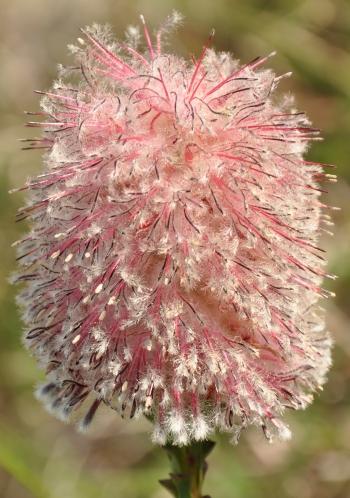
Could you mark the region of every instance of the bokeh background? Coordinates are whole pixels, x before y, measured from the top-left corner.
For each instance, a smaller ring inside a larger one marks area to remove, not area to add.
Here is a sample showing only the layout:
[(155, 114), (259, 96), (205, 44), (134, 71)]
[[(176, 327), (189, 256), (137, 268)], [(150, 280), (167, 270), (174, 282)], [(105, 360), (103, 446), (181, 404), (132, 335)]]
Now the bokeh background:
[(8, 196), (8, 190), (21, 185), (42, 166), (39, 152), (21, 152), (17, 139), (28, 135), (22, 110), (38, 110), (38, 99), (33, 90), (48, 89), (56, 74), (57, 63), (70, 63), (66, 45), (74, 41), (81, 27), (94, 22), (111, 24), (117, 35), (122, 37), (126, 25), (138, 23), (138, 15), (143, 12), (150, 26), (156, 26), (174, 7), (185, 15), (185, 25), (172, 38), (172, 49), (184, 55), (198, 53), (211, 28), (216, 27), (215, 46), (221, 50), (229, 50), (244, 62), (277, 49), (277, 56), (269, 62), (278, 74), (293, 70), (294, 77), (283, 81), (279, 91), (295, 93), (299, 108), (306, 111), (316, 126), (322, 128), (325, 141), (316, 143), (308, 155), (310, 159), (336, 164), (339, 182), (329, 186), (328, 203), (343, 208), (334, 215), (334, 237), (324, 239), (323, 246), (328, 249), (330, 271), (339, 275), (339, 279), (326, 285), (338, 294), (336, 299), (325, 303), (329, 327), (335, 336), (334, 363), (326, 389), (306, 412), (288, 415), (294, 436), (291, 442), (268, 444), (258, 430), (251, 429), (245, 433), (238, 447), (231, 447), (224, 437), (217, 437), (218, 445), (210, 459), (210, 468), (205, 491), (216, 498), (350, 498), (350, 249), (350, 2), (346, 0), (10, 0), (0, 0), (0, 112), (0, 237), (1, 242), (0, 273), (0, 498), (167, 498), (156, 481), (167, 476), (167, 457), (150, 443), (148, 422), (122, 422), (115, 413), (102, 409), (89, 434), (83, 435), (49, 416), (33, 397), (32, 390), (41, 375), (34, 361), (23, 349), (21, 343), (21, 325), (14, 301), (14, 290), (6, 281), (15, 264), (15, 255), (10, 245), (26, 228), (14, 223), (15, 211), (24, 202), (19, 194)]

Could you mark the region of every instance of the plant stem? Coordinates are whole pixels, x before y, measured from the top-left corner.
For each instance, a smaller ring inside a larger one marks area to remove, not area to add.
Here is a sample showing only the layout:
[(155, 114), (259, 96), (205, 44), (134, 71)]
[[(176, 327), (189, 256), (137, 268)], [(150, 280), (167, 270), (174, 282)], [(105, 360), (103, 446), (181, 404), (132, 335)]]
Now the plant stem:
[(176, 498), (211, 498), (202, 494), (202, 487), (207, 468), (206, 458), (213, 448), (215, 443), (211, 441), (202, 441), (200, 442), (195, 442), (190, 445), (181, 447), (173, 445), (169, 443), (164, 446), (171, 464), (171, 469), (170, 478), (159, 482)]

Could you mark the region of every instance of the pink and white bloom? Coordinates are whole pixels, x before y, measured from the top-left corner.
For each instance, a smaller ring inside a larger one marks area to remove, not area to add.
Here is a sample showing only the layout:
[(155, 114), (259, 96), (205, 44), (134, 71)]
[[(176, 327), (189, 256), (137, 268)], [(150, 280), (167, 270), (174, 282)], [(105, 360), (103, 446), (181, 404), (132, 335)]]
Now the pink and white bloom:
[(31, 230), (18, 244), (22, 269), (16, 280), (27, 283), (20, 296), (27, 326), (25, 341), (47, 373), (48, 381), (39, 391), (50, 409), (65, 419), (78, 408), (86, 414), (81, 425), (88, 425), (101, 402), (128, 416), (147, 414), (155, 421), (153, 439), (163, 445), (168, 438), (178, 445), (205, 438), (216, 429), (231, 432), (235, 440), (243, 427), (252, 424), (262, 427), (268, 437), (275, 432), (284, 439), (290, 432), (280, 418), (286, 408), (302, 409), (312, 401), (312, 392), (323, 385), (330, 362), (330, 342), (318, 310), (318, 297), (329, 295), (320, 285), (325, 274), (323, 252), (318, 246), (321, 222), (329, 219), (324, 213), (318, 182), (324, 176), (322, 165), (303, 159), (308, 143), (319, 135), (302, 112), (295, 111), (289, 98), (276, 99), (273, 94), (281, 78), (262, 66), (268, 57), (260, 57), (242, 66), (227, 53), (216, 53), (207, 42), (197, 60), (190, 62), (162, 49), (163, 34), (181, 18), (175, 12), (153, 39), (144, 23), (146, 50), (138, 49), (139, 29), (129, 28), (125, 42), (113, 42), (109, 30), (94, 26), (85, 30), (78, 46), (71, 47), (75, 60), (72, 68), (63, 68), (51, 91), (43, 92), (41, 121), (29, 124), (43, 129), (43, 136), (30, 142), (30, 147), (44, 149), (45, 172), (27, 183), (28, 203), (18, 214), (30, 220)]

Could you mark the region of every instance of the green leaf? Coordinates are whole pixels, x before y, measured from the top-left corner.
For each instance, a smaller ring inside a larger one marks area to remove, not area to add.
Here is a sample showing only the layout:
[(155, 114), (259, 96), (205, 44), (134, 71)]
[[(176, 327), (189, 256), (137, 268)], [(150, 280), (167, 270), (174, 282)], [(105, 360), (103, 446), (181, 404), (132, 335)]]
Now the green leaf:
[(175, 497), (177, 496), (177, 490), (172, 480), (170, 479), (163, 479), (158, 482), (164, 487)]

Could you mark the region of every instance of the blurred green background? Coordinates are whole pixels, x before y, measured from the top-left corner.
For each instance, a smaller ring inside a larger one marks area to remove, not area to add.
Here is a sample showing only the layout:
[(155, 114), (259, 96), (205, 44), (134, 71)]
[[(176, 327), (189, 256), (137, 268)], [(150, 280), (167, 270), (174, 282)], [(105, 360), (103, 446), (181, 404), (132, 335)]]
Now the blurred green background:
[(322, 245), (328, 249), (330, 270), (341, 277), (328, 286), (337, 293), (336, 299), (325, 303), (329, 326), (335, 339), (334, 364), (324, 391), (307, 411), (288, 415), (294, 436), (291, 442), (268, 444), (257, 429), (250, 429), (244, 434), (238, 447), (231, 447), (224, 437), (219, 437), (217, 447), (210, 458), (210, 468), (205, 491), (215, 498), (350, 498), (350, 335), (349, 331), (350, 307), (350, 185), (350, 2), (345, 0), (84, 0), (1, 0), (0, 20), (1, 108), (0, 131), (0, 229), (1, 233), (0, 300), (0, 498), (167, 498), (156, 481), (168, 473), (166, 456), (150, 443), (147, 422), (126, 422), (108, 410), (101, 410), (89, 434), (83, 435), (51, 417), (33, 397), (33, 387), (41, 376), (34, 361), (23, 349), (21, 343), (21, 325), (14, 301), (14, 290), (6, 281), (16, 262), (11, 245), (26, 228), (14, 224), (15, 210), (24, 202), (19, 194), (8, 196), (8, 190), (19, 186), (42, 167), (38, 152), (20, 152), (16, 139), (28, 135), (22, 110), (38, 110), (38, 99), (32, 90), (47, 89), (56, 75), (56, 64), (70, 62), (66, 48), (79, 34), (78, 28), (88, 24), (109, 22), (121, 38), (127, 24), (137, 24), (139, 14), (143, 12), (150, 26), (157, 26), (174, 7), (185, 15), (185, 25), (172, 38), (172, 49), (183, 55), (198, 53), (211, 28), (216, 27), (215, 45), (217, 49), (228, 50), (245, 62), (276, 49), (278, 55), (268, 63), (278, 74), (292, 70), (295, 75), (280, 85), (280, 91), (295, 93), (299, 109), (306, 111), (315, 125), (323, 130), (324, 142), (316, 143), (308, 155), (310, 159), (336, 164), (339, 182), (330, 186), (326, 201), (343, 209), (334, 215), (335, 227), (333, 238), (325, 238)]

